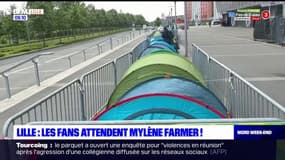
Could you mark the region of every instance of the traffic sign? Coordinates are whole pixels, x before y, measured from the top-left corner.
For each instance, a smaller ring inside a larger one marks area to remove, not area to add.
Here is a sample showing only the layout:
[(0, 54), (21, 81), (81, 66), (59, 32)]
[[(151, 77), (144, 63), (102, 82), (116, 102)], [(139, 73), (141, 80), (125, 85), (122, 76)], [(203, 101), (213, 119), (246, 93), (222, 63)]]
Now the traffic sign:
[(263, 10), (262, 13), (262, 18), (265, 20), (269, 19), (270, 15), (270, 11), (268, 10)]
[(235, 17), (235, 12), (229, 12), (228, 15), (230, 17)]
[(259, 21), (260, 20), (260, 16), (251, 16), (250, 19), (252, 21)]

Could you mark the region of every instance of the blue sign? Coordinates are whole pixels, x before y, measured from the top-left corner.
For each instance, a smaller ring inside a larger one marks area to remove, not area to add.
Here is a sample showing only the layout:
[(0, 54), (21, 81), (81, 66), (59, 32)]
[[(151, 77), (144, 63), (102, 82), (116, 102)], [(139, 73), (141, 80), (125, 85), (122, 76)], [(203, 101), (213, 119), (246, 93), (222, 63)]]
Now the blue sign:
[(28, 19), (28, 15), (13, 15), (13, 21), (27, 21)]
[(229, 12), (228, 15), (230, 17), (235, 17), (235, 12)]

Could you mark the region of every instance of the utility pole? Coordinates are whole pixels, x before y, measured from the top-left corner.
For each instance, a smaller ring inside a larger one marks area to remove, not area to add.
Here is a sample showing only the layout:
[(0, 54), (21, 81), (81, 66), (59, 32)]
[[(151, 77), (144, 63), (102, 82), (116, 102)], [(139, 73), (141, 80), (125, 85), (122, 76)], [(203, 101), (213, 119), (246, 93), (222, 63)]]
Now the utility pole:
[(188, 28), (187, 15), (187, 8), (186, 1), (184, 1), (184, 24), (185, 38), (185, 56), (188, 57), (188, 39), (187, 32)]
[(175, 15), (175, 24), (176, 36), (176, 40), (178, 44), (178, 34), (177, 23), (176, 25), (177, 20), (176, 7), (176, 1), (174, 1), (174, 5)]

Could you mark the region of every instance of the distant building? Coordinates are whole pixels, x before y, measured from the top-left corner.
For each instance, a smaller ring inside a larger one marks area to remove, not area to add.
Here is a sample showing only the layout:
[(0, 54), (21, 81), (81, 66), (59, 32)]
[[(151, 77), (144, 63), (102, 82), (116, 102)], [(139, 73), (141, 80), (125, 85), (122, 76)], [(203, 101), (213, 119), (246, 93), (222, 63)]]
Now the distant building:
[(197, 22), (201, 21), (201, 2), (199, 1), (195, 2), (191, 1), (187, 3), (192, 3), (192, 7), (191, 9), (192, 13), (192, 17), (190, 21), (194, 21)]
[(234, 26), (249, 27), (253, 27), (254, 23), (254, 22), (249, 19), (250, 18), (239, 19), (233, 13), (238, 13), (236, 12), (240, 9), (260, 9), (261, 11), (265, 10), (269, 10), (270, 12), (270, 17), (272, 18), (277, 17), (281, 17), (285, 18), (285, 1), (235, 1), (225, 1), (221, 2), (216, 2), (216, 6), (217, 10), (221, 15), (222, 13), (223, 25), (226, 26)]
[(201, 9), (201, 19), (202, 21), (207, 20), (211, 20), (213, 17), (213, 2), (211, 1), (202, 1), (200, 2), (201, 4), (200, 3)]
[[(166, 18), (165, 16), (163, 20), (162, 18), (162, 25), (164, 26), (168, 25), (173, 24), (175, 23), (175, 16), (167, 16)], [(176, 18), (176, 22), (177, 24), (180, 23), (178, 24), (183, 23), (184, 23), (184, 15), (177, 15)]]
[(250, 7), (255, 6), (266, 6), (280, 4), (285, 4), (285, 2), (283, 1), (222, 1), (218, 2), (217, 0), (216, 4), (218, 12), (222, 13), (225, 12), (237, 9)]
[(187, 1), (186, 4), (187, 10), (187, 14), (186, 12), (187, 19), (190, 23), (191, 24), (195, 23), (196, 25), (201, 23), (209, 21), (209, 20), (213, 19), (214, 11), (213, 7), (214, 7), (213, 1)]
[(186, 6), (187, 10), (186, 16), (188, 23), (192, 18), (192, 11), (191, 13), (192, 7), (192, 3), (186, 2)]

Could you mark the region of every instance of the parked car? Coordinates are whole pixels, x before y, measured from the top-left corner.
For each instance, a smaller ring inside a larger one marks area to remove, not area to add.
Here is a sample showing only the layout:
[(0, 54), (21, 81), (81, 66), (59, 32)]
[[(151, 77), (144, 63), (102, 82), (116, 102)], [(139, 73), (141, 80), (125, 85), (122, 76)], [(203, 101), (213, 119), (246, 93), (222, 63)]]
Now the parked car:
[(221, 25), (221, 20), (213, 20), (211, 24), (212, 25)]

